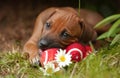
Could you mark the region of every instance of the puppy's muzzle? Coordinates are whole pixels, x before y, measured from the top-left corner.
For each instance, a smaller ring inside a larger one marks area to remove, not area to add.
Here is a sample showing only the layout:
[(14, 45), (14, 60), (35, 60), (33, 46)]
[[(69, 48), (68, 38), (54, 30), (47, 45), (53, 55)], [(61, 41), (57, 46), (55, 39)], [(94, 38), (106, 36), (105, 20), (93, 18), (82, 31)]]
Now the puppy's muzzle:
[(50, 42), (46, 41), (48, 40), (42, 39), (40, 41), (39, 39), (38, 46), (39, 48), (44, 49), (45, 49), (49, 46)]

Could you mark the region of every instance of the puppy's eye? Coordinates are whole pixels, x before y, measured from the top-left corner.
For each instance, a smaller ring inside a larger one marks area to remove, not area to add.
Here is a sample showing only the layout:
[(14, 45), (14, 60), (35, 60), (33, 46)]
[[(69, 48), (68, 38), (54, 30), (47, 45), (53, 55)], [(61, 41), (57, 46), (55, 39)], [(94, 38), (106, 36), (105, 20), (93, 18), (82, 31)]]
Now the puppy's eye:
[(71, 37), (68, 33), (64, 31), (61, 35), (63, 39), (64, 38), (65, 39)]
[(50, 28), (51, 24), (50, 26), (50, 23), (46, 22), (45, 24), (46, 28)]

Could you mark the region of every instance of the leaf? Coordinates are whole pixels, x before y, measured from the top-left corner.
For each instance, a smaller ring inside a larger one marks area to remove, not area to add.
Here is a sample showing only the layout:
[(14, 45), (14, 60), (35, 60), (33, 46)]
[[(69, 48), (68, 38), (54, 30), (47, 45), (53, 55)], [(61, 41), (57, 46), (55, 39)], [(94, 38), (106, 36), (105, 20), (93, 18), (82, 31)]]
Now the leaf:
[(110, 37), (114, 37), (120, 32), (120, 28), (117, 28), (111, 35)]
[[(108, 38), (108, 32), (106, 32), (102, 34), (96, 39), (98, 40)], [(115, 37), (117, 34), (118, 33), (120, 32), (120, 28), (118, 28), (109, 36), (111, 37)]]
[(107, 38), (108, 34), (108, 32), (106, 32), (104, 33), (97, 38), (97, 40), (98, 40), (102, 39)]
[(120, 19), (116, 21), (109, 30), (108, 32), (108, 36), (106, 37), (110, 37), (112, 34), (112, 33), (116, 32), (117, 27), (120, 25)]
[(116, 35), (114, 39), (112, 41), (110, 45), (112, 46), (113, 45), (119, 41), (120, 41), (120, 34)]
[(102, 20), (102, 21), (97, 24), (96, 24), (94, 28), (99, 28), (104, 26), (120, 18), (120, 14), (116, 14), (111, 16), (110, 16)]

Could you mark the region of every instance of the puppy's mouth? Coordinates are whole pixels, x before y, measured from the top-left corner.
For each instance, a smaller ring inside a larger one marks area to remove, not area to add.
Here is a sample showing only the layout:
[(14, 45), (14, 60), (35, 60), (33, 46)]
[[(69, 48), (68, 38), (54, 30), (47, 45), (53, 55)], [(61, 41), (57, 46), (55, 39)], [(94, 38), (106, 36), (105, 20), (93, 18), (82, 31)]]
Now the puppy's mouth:
[(38, 42), (38, 48), (42, 50), (42, 51), (52, 48), (56, 48), (63, 49), (67, 46), (65, 44), (61, 43), (58, 42), (51, 39), (49, 39), (45, 38), (47, 39), (43, 38)]
[(43, 52), (44, 51), (51, 48), (59, 48), (64, 49), (65, 46), (63, 46), (57, 43), (53, 43), (55, 44), (51, 44), (45, 47), (39, 47), (39, 50), (40, 48)]

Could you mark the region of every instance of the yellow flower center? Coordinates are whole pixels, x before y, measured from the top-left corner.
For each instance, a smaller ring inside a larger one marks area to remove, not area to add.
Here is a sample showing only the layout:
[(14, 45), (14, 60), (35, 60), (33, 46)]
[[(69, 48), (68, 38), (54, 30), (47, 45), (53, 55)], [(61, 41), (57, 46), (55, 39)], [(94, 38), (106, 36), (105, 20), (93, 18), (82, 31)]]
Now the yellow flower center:
[(52, 74), (53, 73), (53, 69), (51, 68), (49, 68), (45, 71), (49, 74)]
[(63, 63), (66, 59), (65, 56), (61, 56), (60, 59)]

